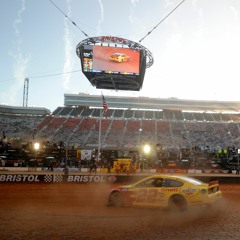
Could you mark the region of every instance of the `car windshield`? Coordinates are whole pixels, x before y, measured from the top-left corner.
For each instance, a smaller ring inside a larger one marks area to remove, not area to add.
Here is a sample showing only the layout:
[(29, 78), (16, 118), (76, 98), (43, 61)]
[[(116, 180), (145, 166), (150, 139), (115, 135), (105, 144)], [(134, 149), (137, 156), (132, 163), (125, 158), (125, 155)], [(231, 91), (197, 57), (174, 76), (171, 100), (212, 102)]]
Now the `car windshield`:
[(150, 178), (152, 179), (147, 179), (143, 181), (141, 181), (141, 182), (136, 184), (135, 187), (139, 188), (140, 186), (140, 188), (145, 187), (150, 187), (154, 186), (152, 185), (155, 180), (154, 178)]

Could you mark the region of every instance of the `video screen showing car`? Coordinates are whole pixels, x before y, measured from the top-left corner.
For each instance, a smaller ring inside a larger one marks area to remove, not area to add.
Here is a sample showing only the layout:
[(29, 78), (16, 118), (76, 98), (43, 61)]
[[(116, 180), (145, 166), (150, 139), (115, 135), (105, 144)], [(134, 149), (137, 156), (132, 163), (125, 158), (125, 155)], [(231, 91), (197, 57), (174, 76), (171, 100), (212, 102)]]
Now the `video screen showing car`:
[(139, 75), (140, 64), (140, 51), (126, 48), (113, 47), (101, 46), (95, 46), (97, 45), (91, 46), (84, 46), (83, 57), (83, 72), (103, 72), (111, 74), (134, 74)]

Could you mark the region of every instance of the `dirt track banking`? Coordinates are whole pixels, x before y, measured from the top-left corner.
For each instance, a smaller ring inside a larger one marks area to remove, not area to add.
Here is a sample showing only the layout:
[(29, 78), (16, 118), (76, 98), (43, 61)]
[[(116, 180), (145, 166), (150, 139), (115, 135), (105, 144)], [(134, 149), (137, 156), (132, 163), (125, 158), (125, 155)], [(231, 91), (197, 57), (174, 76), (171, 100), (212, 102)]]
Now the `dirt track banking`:
[(239, 239), (240, 193), (240, 185), (236, 184), (222, 184), (221, 187), (223, 194), (223, 201), (215, 207), (205, 209), (199, 208), (179, 213), (172, 213), (165, 210), (122, 208), (115, 208), (106, 206), (106, 190), (114, 185), (109, 184), (79, 183), (58, 183), (52, 184), (41, 183), (37, 184), (29, 183), (0, 183), (0, 190), (1, 194), (0, 201), (0, 239), (90, 239), (100, 239), (98, 240), (112, 239), (116, 240), (120, 239), (133, 240), (138, 239), (142, 240), (169, 239)]

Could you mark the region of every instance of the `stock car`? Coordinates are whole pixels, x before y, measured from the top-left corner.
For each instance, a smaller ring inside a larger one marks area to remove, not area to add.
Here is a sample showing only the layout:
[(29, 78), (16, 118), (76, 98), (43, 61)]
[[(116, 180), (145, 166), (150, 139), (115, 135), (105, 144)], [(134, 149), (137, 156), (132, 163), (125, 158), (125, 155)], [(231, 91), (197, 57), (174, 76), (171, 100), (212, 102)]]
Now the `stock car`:
[(109, 60), (119, 62), (127, 62), (129, 60), (129, 56), (125, 54), (119, 53), (115, 53), (109, 56)]
[(119, 207), (123, 206), (136, 207), (156, 207), (163, 208), (180, 211), (187, 210), (191, 206), (210, 206), (214, 204), (219, 201), (222, 197), (222, 195), (218, 181), (212, 181), (208, 183), (205, 183), (199, 180), (187, 176), (161, 175), (154, 175), (145, 178), (135, 183), (134, 184), (116, 187), (109, 190), (107, 198), (107, 202), (108, 206), (114, 206)]

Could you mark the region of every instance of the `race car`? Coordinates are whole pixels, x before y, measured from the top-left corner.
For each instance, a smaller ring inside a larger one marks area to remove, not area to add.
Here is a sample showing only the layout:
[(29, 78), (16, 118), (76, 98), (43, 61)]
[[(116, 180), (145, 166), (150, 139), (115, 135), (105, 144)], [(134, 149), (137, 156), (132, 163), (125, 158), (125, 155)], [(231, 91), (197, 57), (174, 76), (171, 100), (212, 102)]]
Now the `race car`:
[(125, 55), (127, 54), (117, 53), (115, 53), (109, 56), (109, 60), (119, 62), (125, 62), (129, 60), (129, 56)]
[(107, 197), (107, 202), (109, 206), (114, 206), (118, 207), (122, 206), (143, 207), (155, 207), (164, 208), (181, 211), (186, 210), (191, 206), (207, 206), (212, 205), (222, 198), (222, 195), (218, 181), (212, 181), (208, 183), (205, 183), (199, 180), (189, 177), (185, 176), (163, 175), (154, 175), (145, 178), (133, 184), (129, 185), (122, 186), (110, 189)]

